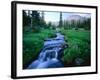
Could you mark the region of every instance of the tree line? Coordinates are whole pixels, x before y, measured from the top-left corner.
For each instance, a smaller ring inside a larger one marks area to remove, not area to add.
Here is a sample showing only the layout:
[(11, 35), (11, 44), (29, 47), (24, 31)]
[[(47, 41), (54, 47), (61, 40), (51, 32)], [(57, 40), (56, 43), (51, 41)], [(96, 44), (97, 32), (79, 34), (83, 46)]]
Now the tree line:
[(85, 30), (90, 30), (91, 23), (91, 19), (89, 18), (88, 18), (85, 20), (81, 22), (79, 19), (77, 22), (74, 20), (71, 21), (71, 24), (70, 22), (66, 20), (62, 20), (62, 15), (63, 17), (62, 13), (64, 12), (59, 12), (59, 20), (58, 25), (55, 25), (51, 23), (53, 22), (46, 23), (45, 19), (44, 21), (45, 15), (44, 13), (46, 12), (42, 11), (33, 11), (27, 10), (27, 13), (26, 10), (23, 10), (23, 25), (24, 29), (23, 30), (27, 32), (30, 31), (38, 32), (39, 31), (44, 28), (50, 29), (61, 28), (67, 29), (71, 29), (75, 28), (73, 29), (78, 30), (80, 28), (87, 29)]

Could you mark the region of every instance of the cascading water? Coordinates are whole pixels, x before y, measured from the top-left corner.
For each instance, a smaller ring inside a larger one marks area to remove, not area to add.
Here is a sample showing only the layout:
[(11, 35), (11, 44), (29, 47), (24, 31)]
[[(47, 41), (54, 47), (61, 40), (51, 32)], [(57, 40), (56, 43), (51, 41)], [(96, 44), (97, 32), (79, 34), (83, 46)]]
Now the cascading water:
[(65, 43), (64, 36), (62, 34), (58, 33), (56, 33), (57, 37), (52, 39), (48, 39), (44, 42), (44, 46), (42, 50), (39, 55), (38, 59), (32, 62), (28, 67), (28, 69), (33, 69), (40, 68), (38, 69), (43, 68), (52, 68), (63, 67), (63, 65), (61, 61), (61, 60), (63, 53), (64, 48), (66, 45), (66, 41)]

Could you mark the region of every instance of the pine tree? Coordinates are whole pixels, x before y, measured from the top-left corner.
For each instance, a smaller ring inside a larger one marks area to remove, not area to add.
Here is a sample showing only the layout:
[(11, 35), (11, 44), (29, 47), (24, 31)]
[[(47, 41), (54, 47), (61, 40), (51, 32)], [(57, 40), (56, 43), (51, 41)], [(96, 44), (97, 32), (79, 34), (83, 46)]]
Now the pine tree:
[(59, 23), (59, 27), (62, 27), (62, 12), (60, 12), (60, 18)]
[(23, 25), (24, 27), (29, 25), (30, 23), (30, 18), (27, 14), (26, 11), (23, 10)]
[(32, 27), (33, 31), (37, 31), (36, 32), (40, 30), (40, 16), (38, 11), (32, 11), (32, 15), (31, 13), (32, 19)]

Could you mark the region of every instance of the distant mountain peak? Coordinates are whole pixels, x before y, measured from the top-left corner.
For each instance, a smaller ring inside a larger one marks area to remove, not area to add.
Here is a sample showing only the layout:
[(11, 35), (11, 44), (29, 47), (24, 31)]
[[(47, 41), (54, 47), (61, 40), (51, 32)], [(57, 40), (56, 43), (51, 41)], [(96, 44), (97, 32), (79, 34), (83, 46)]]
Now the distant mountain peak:
[(77, 20), (75, 21), (80, 20), (84, 18), (79, 15), (72, 15), (68, 17), (67, 20), (69, 21), (72, 20), (70, 21), (75, 20)]

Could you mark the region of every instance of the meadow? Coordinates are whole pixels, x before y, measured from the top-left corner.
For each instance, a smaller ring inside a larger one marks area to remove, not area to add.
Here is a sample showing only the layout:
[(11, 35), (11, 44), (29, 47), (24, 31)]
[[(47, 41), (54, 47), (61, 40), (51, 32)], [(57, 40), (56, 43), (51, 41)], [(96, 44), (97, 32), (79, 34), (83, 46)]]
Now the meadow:
[(63, 59), (62, 57), (65, 66), (73, 66), (71, 67), (76, 66), (78, 66), (76, 63), (75, 65), (75, 60), (78, 59), (84, 60), (80, 62), (82, 62), (81, 65), (78, 65), (81, 66), (89, 66), (90, 64), (90, 50), (91, 52), (90, 47), (90, 43), (91, 45), (90, 38), (90, 31), (86, 30), (63, 30), (61, 31), (65, 36), (65, 38), (68, 42), (69, 47), (68, 48), (64, 50), (64, 54)]
[[(75, 61), (75, 60), (79, 58), (83, 60), (81, 65), (78, 65), (80, 66), (89, 66), (90, 64), (90, 50), (91, 52), (90, 47), (91, 44), (90, 39), (90, 32), (89, 30), (85, 30), (77, 29), (79, 30), (70, 29), (72, 30), (61, 29), (60, 31), (65, 37), (66, 42), (68, 42), (68, 48), (65, 48), (62, 59), (62, 61), (65, 67), (78, 66), (77, 64), (76, 66)], [(42, 29), (41, 31), (37, 32), (32, 32), (24, 33), (23, 36), (23, 67), (24, 69), (27, 68), (27, 67), (30, 63), (38, 58), (39, 53), (41, 50), (43, 46), (44, 40), (47, 38), (51, 38), (55, 37), (55, 30), (51, 29)]]

